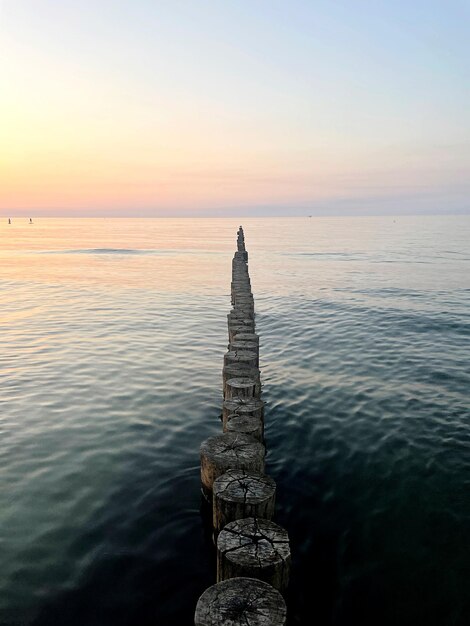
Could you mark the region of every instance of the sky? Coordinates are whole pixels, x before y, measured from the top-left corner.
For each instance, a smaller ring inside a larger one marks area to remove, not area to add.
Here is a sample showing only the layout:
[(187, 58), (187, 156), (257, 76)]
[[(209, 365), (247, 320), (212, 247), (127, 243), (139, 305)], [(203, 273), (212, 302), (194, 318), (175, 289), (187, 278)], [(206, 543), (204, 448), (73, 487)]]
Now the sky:
[(470, 213), (470, 0), (213, 0), (0, 0), (0, 213), (6, 216), (257, 216), (454, 213)]

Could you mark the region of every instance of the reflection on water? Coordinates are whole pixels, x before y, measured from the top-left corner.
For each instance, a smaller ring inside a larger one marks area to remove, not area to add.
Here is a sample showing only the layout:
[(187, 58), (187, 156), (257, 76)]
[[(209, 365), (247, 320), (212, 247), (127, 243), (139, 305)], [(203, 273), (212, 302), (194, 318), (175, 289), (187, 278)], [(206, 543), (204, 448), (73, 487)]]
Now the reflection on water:
[[(214, 580), (214, 553), (201, 525), (199, 506), (198, 445), (203, 438), (219, 430), (222, 356), (225, 348), (231, 262), (239, 220), (37, 220), (34, 225), (18, 220), (0, 223), (0, 386), (0, 547), (0, 624), (73, 625), (190, 624), (197, 596)], [(469, 466), (468, 387), (469, 218), (399, 218), (244, 219), (262, 345), (261, 362), (267, 411), (268, 470), (278, 482), (278, 520), (290, 530), (294, 559), (289, 604), (291, 624), (467, 624), (466, 584)]]

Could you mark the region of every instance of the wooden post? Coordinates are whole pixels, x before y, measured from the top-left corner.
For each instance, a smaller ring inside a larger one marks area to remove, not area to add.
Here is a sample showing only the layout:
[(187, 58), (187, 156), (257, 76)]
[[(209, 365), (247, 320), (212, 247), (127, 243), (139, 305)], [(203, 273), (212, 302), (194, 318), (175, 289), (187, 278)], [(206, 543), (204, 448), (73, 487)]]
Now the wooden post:
[(251, 325), (253, 324), (254, 316), (255, 316), (253, 307), (242, 307), (233, 310), (227, 315), (227, 319), (228, 323), (241, 321), (242, 324), (246, 322)]
[(245, 326), (245, 332), (254, 332), (255, 326), (254, 311), (246, 310), (240, 310), (232, 314), (232, 313), (227, 316), (227, 321), (228, 327), (233, 326)]
[(228, 351), (224, 356), (224, 365), (236, 364), (240, 364), (249, 367), (258, 368), (258, 364), (259, 360), (258, 355), (258, 351), (242, 350), (235, 350), (233, 351)]
[(271, 521), (251, 517), (237, 520), (226, 525), (217, 538), (217, 582), (240, 576), (247, 576), (263, 580), (282, 592), (286, 590), (288, 584), (291, 558), (289, 542), (287, 531)]
[(284, 599), (278, 591), (262, 581), (245, 577), (240, 577), (221, 582), (208, 588), (199, 598), (196, 608), (194, 622), (195, 626), (285, 626), (287, 611)]
[(238, 283), (232, 283), (231, 290), (231, 295), (232, 303), (234, 303), (237, 297), (238, 297), (242, 294), (246, 295), (250, 295), (251, 293), (251, 289), (249, 284), (242, 286), (242, 283), (236, 282)]
[(249, 435), (261, 442), (264, 442), (264, 426), (263, 422), (260, 418), (247, 415), (229, 415), (224, 426), (224, 432), (235, 432)]
[(244, 332), (253, 333), (255, 332), (255, 325), (254, 316), (250, 316), (250, 311), (240, 311), (239, 313), (234, 315), (230, 314), (227, 318), (227, 323), (229, 330), (231, 326), (237, 326), (244, 327)]
[(263, 420), (264, 416), (264, 404), (261, 399), (252, 398), (248, 399), (238, 398), (234, 398), (230, 399), (226, 399), (223, 403), (223, 417), (224, 429), (229, 415), (249, 415)]
[(259, 351), (258, 344), (254, 342), (248, 341), (239, 341), (238, 338), (239, 334), (236, 334), (233, 341), (230, 341), (229, 347), (229, 351), (233, 351), (237, 352), (242, 350), (247, 351), (252, 351), (257, 352)]
[(244, 300), (250, 301), (249, 302), (253, 305), (254, 301), (253, 294), (248, 290), (234, 289), (233, 291), (233, 295), (235, 300), (240, 300), (240, 302)]
[(229, 342), (234, 341), (237, 334), (247, 332), (254, 332), (255, 329), (254, 324), (252, 326), (248, 326), (245, 324), (232, 323), (234, 324), (229, 324), (228, 328)]
[(252, 292), (244, 289), (234, 289), (232, 295), (234, 300), (236, 301), (240, 301), (240, 303), (243, 301), (248, 301), (251, 306), (253, 306), (254, 302), (254, 300)]
[(253, 379), (256, 385), (254, 397), (259, 397), (261, 392), (261, 384), (260, 373), (258, 368), (249, 367), (242, 364), (231, 364), (223, 367), (222, 373), (223, 389), (224, 399), (228, 397), (227, 392), (227, 384), (230, 379)]
[(236, 273), (231, 282), (231, 290), (248, 290), (251, 294), (251, 281), (248, 275), (239, 277)]
[(225, 399), (230, 399), (235, 397), (239, 397), (247, 399), (250, 398), (258, 398), (260, 394), (260, 390), (258, 380), (252, 377), (240, 377), (238, 378), (231, 378), (226, 381), (225, 386)]
[(227, 316), (227, 320), (228, 324), (233, 323), (237, 323), (250, 325), (250, 326), (254, 325), (254, 308), (240, 308), (238, 309), (233, 309)]
[(244, 310), (232, 315), (230, 314), (227, 318), (227, 325), (230, 330), (230, 326), (239, 326), (244, 327), (243, 332), (254, 333), (255, 331), (255, 325), (254, 312)]
[(255, 322), (255, 318), (254, 309), (239, 309), (233, 311), (227, 315), (227, 322), (228, 326), (235, 325), (246, 326), (246, 332), (254, 332)]
[(202, 491), (205, 497), (210, 501), (212, 497), (212, 488), (214, 480), (230, 468), (252, 470), (264, 473), (264, 466), (265, 448), (261, 443), (246, 435), (235, 433), (224, 433), (207, 438), (201, 445), (200, 450)]
[(260, 370), (256, 367), (243, 363), (231, 363), (224, 365), (222, 370), (223, 376), (223, 383), (225, 388), (228, 379), (233, 378), (247, 377), (252, 378), (256, 380), (258, 386), (260, 387)]
[(244, 314), (247, 317), (253, 320), (255, 315), (254, 310), (254, 303), (248, 299), (242, 298), (235, 296), (234, 300), (233, 311), (233, 315), (230, 317), (238, 317)]
[(262, 518), (271, 520), (274, 514), (276, 489), (275, 480), (263, 473), (234, 469), (230, 469), (214, 481), (213, 488), (213, 526), (217, 534), (225, 525), (235, 520), (250, 517)]
[(259, 346), (259, 337), (260, 336), (255, 333), (246, 333), (242, 332), (235, 335), (235, 341), (247, 341), (255, 344)]
[(239, 298), (235, 298), (233, 312), (231, 318), (239, 317), (244, 316), (250, 319), (254, 319), (255, 316), (253, 303), (247, 300), (240, 300)]
[(239, 304), (241, 305), (246, 304), (252, 307), (253, 307), (254, 303), (254, 301), (253, 297), (251, 293), (241, 292), (235, 292), (234, 298), (235, 302), (235, 305)]
[(240, 318), (249, 320), (253, 321), (255, 318), (255, 313), (254, 306), (249, 304), (235, 304), (233, 309), (228, 318), (229, 322)]
[(245, 252), (237, 250), (234, 254), (233, 260), (232, 262), (232, 266), (241, 270), (244, 269), (248, 270), (247, 269), (247, 256)]
[(235, 293), (234, 296), (234, 310), (241, 310), (239, 311), (248, 310), (254, 310), (254, 300), (248, 296)]

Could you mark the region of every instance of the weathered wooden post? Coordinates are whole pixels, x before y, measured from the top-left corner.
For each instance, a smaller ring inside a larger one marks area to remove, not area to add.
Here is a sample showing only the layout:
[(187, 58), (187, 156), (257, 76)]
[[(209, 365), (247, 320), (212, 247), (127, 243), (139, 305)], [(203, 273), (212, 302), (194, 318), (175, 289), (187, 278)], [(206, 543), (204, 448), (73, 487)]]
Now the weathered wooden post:
[[(256, 378), (259, 383), (260, 381), (260, 373), (259, 368), (248, 363), (240, 362), (227, 363), (227, 364), (223, 366), (223, 381), (225, 385), (227, 379), (231, 377), (248, 376), (248, 377), (252, 376)], [(232, 355), (235, 351), (231, 351)], [(230, 375), (233, 371), (233, 376)], [(242, 372), (247, 372), (243, 375)]]
[(264, 518), (270, 521), (274, 515), (276, 488), (275, 481), (264, 473), (235, 469), (230, 469), (214, 481), (213, 488), (213, 527), (217, 534), (227, 524), (238, 519), (250, 517)]
[(205, 497), (210, 501), (212, 497), (213, 481), (229, 469), (243, 469), (264, 472), (264, 466), (265, 448), (260, 442), (246, 435), (235, 433), (224, 433), (207, 438), (201, 445), (200, 450), (202, 491)]
[(259, 398), (261, 394), (261, 383), (260, 372), (258, 368), (248, 367), (241, 364), (229, 364), (231, 365), (224, 366), (222, 372), (223, 395), (224, 399), (228, 398), (227, 382), (232, 379), (241, 378), (245, 378), (253, 379), (256, 385), (253, 397)]
[(254, 304), (254, 300), (252, 294), (250, 293), (245, 292), (241, 292), (241, 293), (237, 291), (236, 293), (235, 291), (234, 298), (235, 306), (241, 306), (245, 305), (250, 307), (253, 308)]
[(276, 589), (260, 580), (244, 577), (238, 577), (218, 583), (208, 588), (200, 597), (196, 607), (194, 622), (196, 626), (285, 626), (287, 611), (284, 599)]
[(235, 341), (236, 334), (249, 332), (250, 333), (254, 333), (255, 327), (253, 323), (250, 327), (249, 325), (238, 323), (229, 324), (228, 328), (229, 342)]
[(247, 256), (246, 251), (239, 251), (237, 250), (234, 254), (232, 263), (232, 267), (236, 270), (243, 271), (247, 272), (247, 260), (248, 260)]
[(255, 320), (255, 314), (253, 308), (238, 308), (236, 309), (232, 309), (230, 313), (227, 316), (227, 323), (229, 327), (231, 324), (238, 325), (246, 325), (250, 327), (246, 332), (254, 332)]
[(245, 278), (237, 274), (235, 274), (231, 283), (231, 290), (232, 294), (241, 293), (249, 295), (253, 295), (251, 289), (251, 284), (249, 278)]
[(253, 324), (254, 316), (254, 307), (239, 307), (237, 308), (233, 308), (227, 316), (228, 323), (239, 320), (239, 319), (243, 320), (247, 320), (247, 323)]
[(263, 580), (282, 592), (286, 590), (289, 579), (291, 556), (287, 531), (271, 521), (251, 517), (237, 520), (227, 524), (217, 537), (217, 582), (240, 576), (254, 577)]
[(238, 340), (239, 334), (236, 334), (233, 341), (230, 341), (229, 346), (229, 351), (236, 351), (234, 352), (243, 351), (251, 351), (258, 352), (259, 350), (257, 342)]
[(228, 319), (227, 326), (229, 333), (229, 340), (231, 331), (233, 337), (238, 333), (246, 333), (255, 334), (255, 322), (254, 318), (247, 317), (244, 313), (242, 316), (230, 318)]
[(236, 364), (240, 364), (249, 367), (258, 368), (259, 360), (258, 354), (258, 350), (234, 350), (232, 351), (228, 351), (224, 356), (224, 365)]
[(236, 398), (226, 399), (223, 403), (222, 416), (224, 428), (228, 418), (231, 415), (249, 415), (263, 420), (264, 416), (264, 404), (261, 399), (253, 398), (247, 399), (234, 397)]
[(229, 338), (231, 330), (233, 335), (238, 332), (253, 333), (255, 332), (255, 322), (253, 317), (249, 317), (243, 311), (243, 314), (239, 316), (235, 316), (228, 319), (227, 325), (229, 333)]
[(232, 310), (227, 319), (228, 326), (233, 325), (241, 325), (246, 327), (246, 332), (255, 332), (255, 323), (256, 325), (254, 308), (249, 309), (247, 308), (238, 308)]
[(247, 304), (235, 304), (232, 312), (228, 320), (232, 321), (240, 318), (243, 319), (247, 319), (253, 321), (255, 318), (254, 306)]
[(227, 316), (227, 320), (229, 324), (233, 322), (237, 323), (240, 321), (241, 324), (248, 323), (246, 324), (253, 325), (254, 323), (254, 308), (250, 307), (246, 307), (242, 308), (233, 309)]
[(234, 303), (237, 296), (242, 294), (249, 295), (251, 294), (251, 288), (249, 283), (243, 283), (241, 280), (236, 282), (232, 282), (231, 287), (231, 294), (232, 304)]
[(233, 311), (235, 316), (248, 312), (252, 314), (254, 313), (254, 306), (253, 302), (249, 297), (245, 296), (240, 296), (235, 293), (234, 300)]
[(239, 397), (247, 399), (250, 398), (258, 398), (260, 393), (258, 380), (252, 377), (242, 377), (238, 378), (231, 378), (226, 381), (225, 386), (225, 398), (230, 399), (235, 397)]
[(238, 342), (239, 341), (247, 341), (255, 344), (259, 347), (259, 337), (260, 336), (255, 333), (240, 332), (235, 335), (234, 340)]
[(249, 435), (261, 442), (264, 442), (264, 423), (260, 418), (246, 415), (229, 415), (224, 426), (224, 432), (234, 432)]

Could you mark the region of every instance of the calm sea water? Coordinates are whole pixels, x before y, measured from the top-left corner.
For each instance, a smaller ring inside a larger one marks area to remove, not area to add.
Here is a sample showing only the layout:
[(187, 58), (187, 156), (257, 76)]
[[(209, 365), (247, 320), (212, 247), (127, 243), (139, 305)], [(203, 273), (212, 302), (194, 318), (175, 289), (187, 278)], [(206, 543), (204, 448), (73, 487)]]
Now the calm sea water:
[[(215, 557), (200, 516), (198, 450), (201, 440), (220, 431), (222, 357), (226, 347), (231, 262), (239, 220), (222, 219), (96, 220), (14, 220), (0, 225), (0, 410), (0, 625), (71, 626), (191, 625), (197, 596), (214, 581)], [(293, 555), (292, 582), (288, 602), (291, 625), (422, 625), (457, 626), (469, 624), (468, 576), (470, 456), (469, 389), (470, 218), (463, 217), (243, 219), (261, 339), (261, 364), (266, 402), (267, 470), (278, 482), (277, 520), (290, 531)]]

